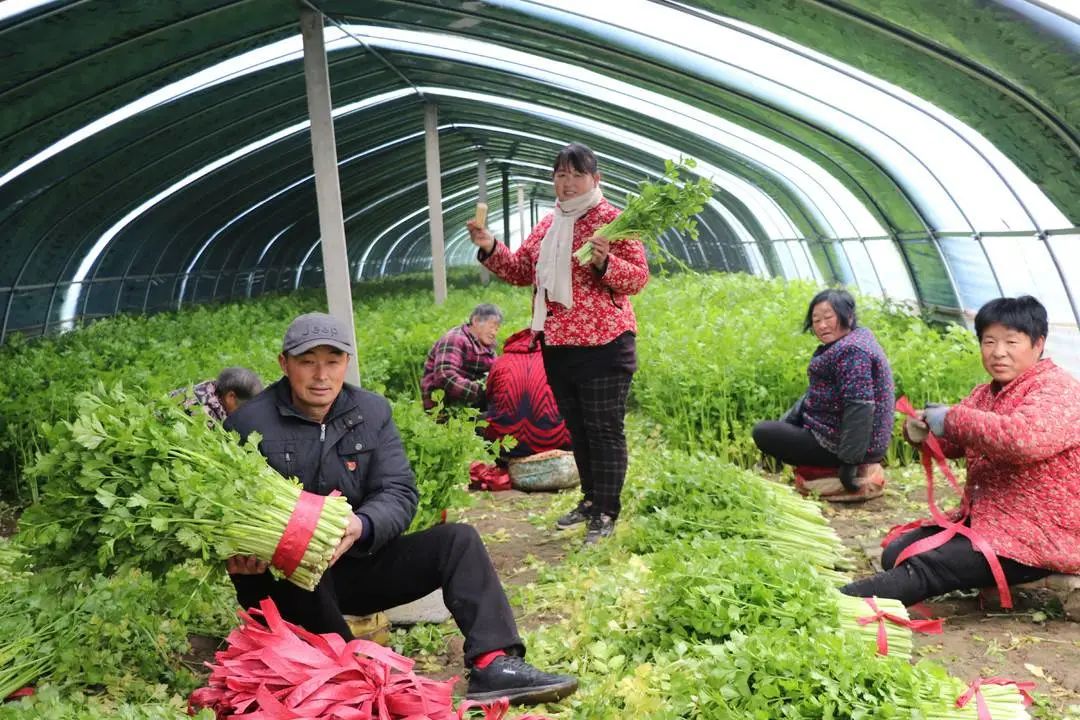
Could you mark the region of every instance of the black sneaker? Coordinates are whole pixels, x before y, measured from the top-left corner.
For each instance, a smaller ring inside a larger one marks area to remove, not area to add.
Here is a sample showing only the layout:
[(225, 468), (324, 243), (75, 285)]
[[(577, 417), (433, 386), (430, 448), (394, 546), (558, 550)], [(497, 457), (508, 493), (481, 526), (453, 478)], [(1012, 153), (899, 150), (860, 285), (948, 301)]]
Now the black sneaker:
[(558, 701), (576, 691), (578, 684), (577, 679), (571, 676), (545, 673), (530, 665), (522, 658), (510, 655), (502, 655), (494, 659), (486, 668), (470, 668), (466, 699), (484, 702), (506, 697), (512, 704), (528, 705)]
[(584, 541), (586, 545), (595, 544), (611, 536), (614, 531), (615, 519), (606, 514), (599, 514), (589, 519), (586, 535)]
[(580, 502), (576, 507), (566, 514), (557, 519), (556, 524), (556, 529), (561, 530), (566, 530), (578, 524), (589, 521), (591, 517), (591, 503)]

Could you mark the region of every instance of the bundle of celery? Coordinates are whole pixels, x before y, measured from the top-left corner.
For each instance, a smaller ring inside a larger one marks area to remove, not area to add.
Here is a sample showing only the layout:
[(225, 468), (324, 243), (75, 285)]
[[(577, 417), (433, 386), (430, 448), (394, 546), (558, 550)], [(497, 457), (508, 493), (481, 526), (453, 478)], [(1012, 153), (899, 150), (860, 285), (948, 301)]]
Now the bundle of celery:
[[(107, 391), (99, 385), (96, 393), (84, 393), (76, 398), (77, 419), (57, 423), (47, 432), (47, 452), (39, 454), (27, 473), (43, 487), (41, 500), (22, 514), (17, 541), (29, 550), (38, 566), (97, 566), (103, 570), (132, 565), (159, 573), (193, 556), (220, 561), (233, 555), (253, 555), (271, 562), (303, 491), (299, 483), (279, 475), (256, 450), (257, 435), (246, 446), (199, 414), (191, 417), (167, 397), (154, 401), (125, 392), (119, 385)], [(316, 498), (323, 503), (314, 531), (300, 561), (287, 579), (309, 590), (318, 582), (345, 531), (351, 509), (343, 496)], [(307, 492), (303, 501), (314, 499)]]
[[(594, 235), (606, 238), (612, 242), (633, 238), (641, 240), (657, 259), (665, 254), (660, 241), (662, 234), (672, 229), (696, 239), (698, 232), (695, 216), (701, 212), (714, 191), (713, 183), (704, 177), (694, 181), (685, 181), (680, 178), (680, 171), (693, 169), (697, 163), (691, 159), (684, 159), (677, 163), (665, 159), (665, 172), (662, 181), (654, 183), (645, 181), (639, 184), (639, 194), (628, 194), (625, 208), (616, 219), (598, 229)], [(592, 261), (592, 244), (586, 243), (573, 254), (582, 266)]]
[[(954, 678), (944, 678), (939, 686), (928, 685), (918, 695), (918, 709), (925, 720), (1021, 720), (1030, 720), (1031, 716), (1026, 710), (1033, 700), (1028, 692), (1034, 685), (1029, 682), (1015, 682), (1003, 679), (980, 680), (966, 687), (961, 681)], [(915, 710), (915, 702), (909, 701), (904, 704)]]
[(850, 566), (850, 558), (841, 541), (821, 514), (819, 506), (798, 496), (790, 489), (706, 455), (683, 456), (675, 463), (663, 452), (653, 454), (644, 460), (654, 481), (633, 500), (635, 518), (630, 532), (623, 535), (624, 541), (634, 552), (650, 552), (663, 548), (674, 538), (693, 537), (732, 537), (757, 542), (763, 551), (801, 557), (837, 586), (849, 581), (847, 575), (837, 570)]
[(839, 610), (839, 623), (841, 628), (863, 636), (871, 643), (876, 645), (879, 654), (910, 659), (912, 654), (912, 631), (939, 635), (942, 631), (942, 620), (911, 620), (905, 606), (899, 600), (876, 597), (872, 598), (852, 597), (833, 590), (831, 594)]

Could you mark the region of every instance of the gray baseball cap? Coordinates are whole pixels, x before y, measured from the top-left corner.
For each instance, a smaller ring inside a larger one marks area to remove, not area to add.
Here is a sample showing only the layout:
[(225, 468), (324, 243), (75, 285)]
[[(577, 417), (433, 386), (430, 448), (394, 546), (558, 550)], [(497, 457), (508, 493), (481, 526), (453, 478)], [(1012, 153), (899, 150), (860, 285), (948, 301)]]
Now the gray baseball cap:
[(284, 336), (282, 351), (285, 355), (294, 356), (299, 355), (321, 345), (325, 345), (338, 349), (351, 355), (355, 354), (347, 326), (334, 316), (324, 313), (308, 313), (298, 317), (291, 323)]

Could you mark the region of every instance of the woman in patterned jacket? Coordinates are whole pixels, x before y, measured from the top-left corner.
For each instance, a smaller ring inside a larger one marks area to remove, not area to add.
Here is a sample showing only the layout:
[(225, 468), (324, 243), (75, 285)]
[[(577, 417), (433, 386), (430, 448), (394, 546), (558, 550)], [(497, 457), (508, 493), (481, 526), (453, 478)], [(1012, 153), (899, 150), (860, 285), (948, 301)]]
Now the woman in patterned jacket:
[[(592, 233), (618, 216), (619, 211), (602, 196), (596, 157), (589, 148), (575, 143), (562, 148), (553, 165), (553, 183), (557, 202), (554, 211), (543, 219), (515, 253), (474, 220), (467, 223), (471, 238), (478, 248), (478, 259), (496, 275), (511, 284), (534, 287), (531, 330), (538, 335), (548, 381), (570, 433), (584, 497), (576, 508), (556, 522), (560, 530), (587, 522), (586, 543), (594, 543), (611, 535), (621, 508), (620, 497), (628, 460), (623, 418), (632, 375), (636, 370), (636, 321), (629, 297), (641, 291), (650, 277), (643, 244), (635, 239), (612, 243)], [(591, 264), (583, 265), (572, 259), (572, 252), (591, 242), (593, 251)]]
[[(1080, 382), (1042, 355), (1048, 330), (1047, 311), (1033, 296), (994, 299), (980, 309), (974, 320), (984, 366), (992, 382), (978, 386), (956, 406), (932, 405), (923, 410), (922, 420), (909, 419), (904, 428), (908, 440), (919, 447), (931, 432), (938, 437), (947, 457), (966, 457), (967, 477), (964, 492), (968, 531), (988, 544), (1010, 585), (1034, 581), (1052, 573), (1080, 574)], [(973, 548), (972, 539), (957, 533), (941, 545), (919, 552), (897, 565), (898, 555), (914, 542), (940, 534), (941, 528), (926, 520), (887, 545), (882, 556), (883, 573), (847, 585), (842, 591), (851, 595), (896, 598), (909, 605), (953, 590), (994, 587), (990, 560)], [(958, 512), (949, 520), (959, 522)]]
[(804, 331), (812, 329), (821, 344), (815, 351), (807, 369), (809, 384), (807, 392), (780, 421), (757, 422), (752, 432), (753, 439), (762, 452), (782, 462), (797, 466), (795, 474), (801, 490), (812, 490), (825, 499), (836, 502), (862, 501), (881, 495), (884, 477), (880, 463), (891, 439), (895, 398), (891, 369), (883, 350), (870, 330), (857, 325), (854, 298), (846, 290), (830, 289), (819, 293), (810, 301), (804, 324)]

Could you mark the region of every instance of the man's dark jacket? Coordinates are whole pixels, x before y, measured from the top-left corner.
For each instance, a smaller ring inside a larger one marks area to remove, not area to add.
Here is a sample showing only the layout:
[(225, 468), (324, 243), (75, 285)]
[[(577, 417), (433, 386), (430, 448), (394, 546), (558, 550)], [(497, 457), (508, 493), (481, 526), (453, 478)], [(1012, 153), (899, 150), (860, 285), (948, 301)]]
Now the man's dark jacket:
[(283, 475), (298, 478), (306, 490), (323, 495), (337, 489), (346, 497), (364, 525), (363, 536), (347, 553), (353, 555), (373, 553), (407, 529), (416, 511), (418, 496), (413, 475), (387, 400), (380, 395), (345, 384), (322, 423), (307, 419), (293, 407), (287, 378), (282, 378), (236, 410), (224, 424), (226, 429), (237, 431), (244, 441), (252, 431), (261, 434), (259, 449), (273, 468)]

